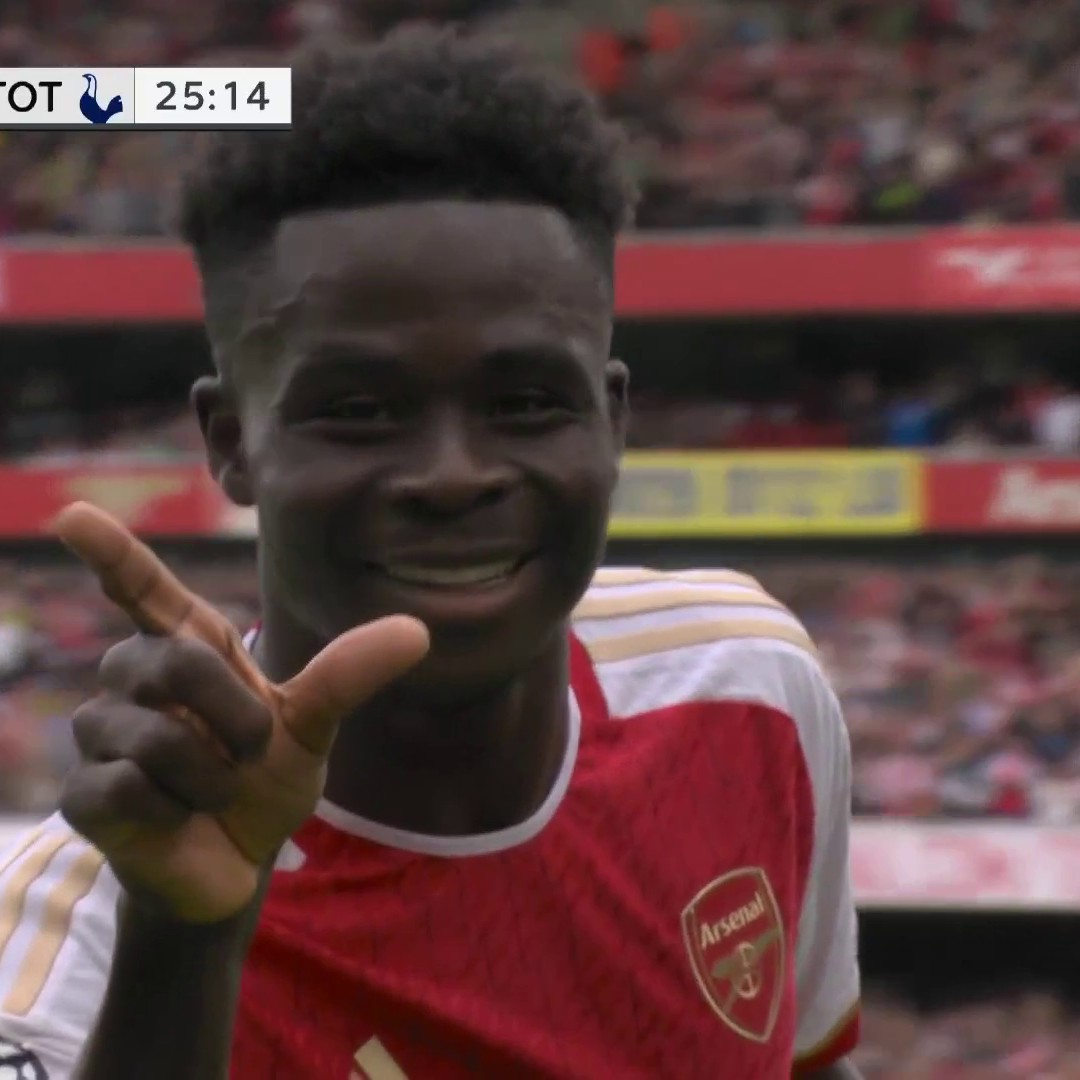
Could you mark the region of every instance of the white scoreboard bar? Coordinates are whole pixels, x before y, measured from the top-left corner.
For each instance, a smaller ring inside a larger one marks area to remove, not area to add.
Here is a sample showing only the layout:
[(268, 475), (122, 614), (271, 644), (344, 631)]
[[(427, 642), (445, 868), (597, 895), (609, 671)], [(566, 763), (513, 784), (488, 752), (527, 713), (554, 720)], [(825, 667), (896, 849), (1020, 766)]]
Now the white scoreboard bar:
[(281, 129), (291, 126), (292, 112), (291, 70), (287, 68), (113, 68), (88, 66), (77, 68), (0, 68), (0, 130), (157, 130)]

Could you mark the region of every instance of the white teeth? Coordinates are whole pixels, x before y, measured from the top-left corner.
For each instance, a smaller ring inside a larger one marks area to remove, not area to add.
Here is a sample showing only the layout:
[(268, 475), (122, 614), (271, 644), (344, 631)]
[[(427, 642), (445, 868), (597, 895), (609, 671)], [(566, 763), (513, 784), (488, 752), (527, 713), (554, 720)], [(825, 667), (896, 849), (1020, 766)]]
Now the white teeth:
[(494, 583), (507, 577), (516, 568), (513, 560), (498, 563), (458, 568), (430, 568), (414, 566), (388, 565), (384, 569), (388, 575), (404, 582), (411, 584), (451, 587)]

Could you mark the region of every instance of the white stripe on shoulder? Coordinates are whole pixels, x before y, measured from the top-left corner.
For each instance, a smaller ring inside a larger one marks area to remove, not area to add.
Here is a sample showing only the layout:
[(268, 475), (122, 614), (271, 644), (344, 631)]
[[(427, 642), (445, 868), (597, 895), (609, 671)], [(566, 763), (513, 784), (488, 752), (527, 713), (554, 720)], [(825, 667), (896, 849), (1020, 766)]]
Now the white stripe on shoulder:
[(602, 571), (574, 613), (574, 631), (591, 656), (613, 716), (626, 716), (686, 701), (747, 697), (781, 706), (782, 690), (775, 684), (776, 668), (762, 659), (780, 652), (800, 654), (815, 665), (816, 653), (813, 642), (797, 618), (749, 576), (730, 571), (688, 571), (684, 572), (632, 571)]
[(659, 582), (670, 584), (677, 581), (722, 585), (743, 585), (760, 589), (759, 583), (752, 576), (732, 570), (696, 569), (664, 571), (647, 568), (619, 567), (601, 567), (595, 572), (591, 589), (628, 585), (639, 585)]

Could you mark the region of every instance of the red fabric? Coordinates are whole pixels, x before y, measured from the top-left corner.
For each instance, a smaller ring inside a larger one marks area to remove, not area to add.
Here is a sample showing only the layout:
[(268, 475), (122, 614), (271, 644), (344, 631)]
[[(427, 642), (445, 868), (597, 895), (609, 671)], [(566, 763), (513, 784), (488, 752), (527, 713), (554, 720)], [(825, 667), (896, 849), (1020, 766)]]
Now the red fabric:
[[(792, 1066), (796, 1014), (794, 976), (799, 908), (809, 872), (813, 831), (812, 795), (795, 725), (789, 718), (759, 704), (705, 702), (614, 720), (594, 708), (596, 684), (586, 679), (578, 651), (574, 683), (583, 714), (580, 749), (570, 788), (551, 822), (530, 842), (495, 854), (443, 859), (390, 849), (313, 820), (296, 839), (308, 860), (299, 871), (276, 874), (244, 978), (232, 1073), (234, 1080), (307, 1077), (373, 1079), (353, 1061), (358, 1048), (376, 1039), (407, 1077), (437, 1080), (476, 1077), (678, 1076), (681, 1080), (714, 1080), (718, 1075), (788, 1080)], [(783, 934), (760, 948), (761, 993), (741, 1001), (728, 966), (763, 930), (779, 926)], [(738, 1033), (722, 1019), (694, 973), (703, 957), (712, 989), (745, 1025), (772, 1021), (762, 1042)], [(684, 913), (690, 906), (701, 918), (684, 932)], [(765, 871), (770, 888), (757, 884), (756, 867)]]

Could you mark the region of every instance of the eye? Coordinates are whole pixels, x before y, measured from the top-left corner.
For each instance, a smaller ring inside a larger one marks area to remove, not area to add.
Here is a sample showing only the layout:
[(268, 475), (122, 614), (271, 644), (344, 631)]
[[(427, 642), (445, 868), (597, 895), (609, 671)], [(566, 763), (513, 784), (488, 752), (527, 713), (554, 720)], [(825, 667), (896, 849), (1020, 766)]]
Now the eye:
[(526, 420), (547, 418), (564, 408), (564, 402), (557, 396), (547, 391), (536, 389), (531, 389), (507, 393), (500, 396), (492, 402), (492, 412), (495, 418), (511, 420), (522, 419)]
[(392, 421), (393, 417), (388, 403), (384, 400), (376, 397), (362, 396), (352, 396), (331, 402), (319, 410), (319, 418), (322, 419), (360, 423), (380, 423)]

